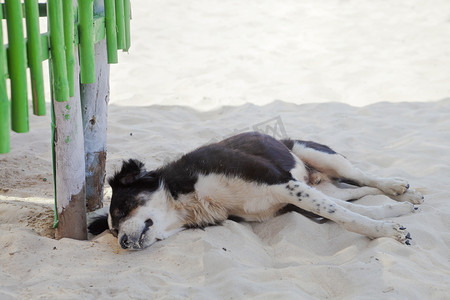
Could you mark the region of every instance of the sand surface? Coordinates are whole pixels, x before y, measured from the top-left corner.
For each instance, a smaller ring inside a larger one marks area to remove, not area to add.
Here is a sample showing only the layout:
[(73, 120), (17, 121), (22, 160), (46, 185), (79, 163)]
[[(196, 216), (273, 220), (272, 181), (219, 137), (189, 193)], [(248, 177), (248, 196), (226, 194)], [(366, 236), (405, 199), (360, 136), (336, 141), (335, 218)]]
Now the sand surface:
[[(132, 46), (130, 53), (119, 55), (120, 64), (111, 67), (111, 102), (109, 110), (107, 176), (111, 175), (120, 165), (122, 159), (133, 157), (143, 160), (151, 169), (201, 145), (243, 131), (260, 130), (278, 137), (287, 136), (325, 143), (344, 155), (362, 169), (383, 176), (397, 176), (407, 178), (412, 186), (427, 197), (419, 212), (394, 219), (407, 227), (413, 238), (413, 245), (408, 247), (388, 238), (372, 240), (345, 230), (332, 222), (320, 225), (294, 212), (262, 223), (236, 223), (228, 220), (221, 226), (181, 232), (138, 253), (121, 250), (115, 238), (107, 232), (88, 241), (53, 240), (53, 184), (50, 141), (50, 117), (30, 117), (30, 134), (11, 134), (12, 153), (0, 156), (0, 299), (102, 299), (106, 298), (163, 299), (449, 299), (450, 287), (450, 79), (449, 71), (450, 1), (434, 1), (432, 5), (418, 1), (197, 1), (137, 1), (133, 1)], [(391, 203), (386, 196), (368, 196), (358, 202), (368, 205)], [(105, 204), (109, 201), (111, 190), (106, 187)]]

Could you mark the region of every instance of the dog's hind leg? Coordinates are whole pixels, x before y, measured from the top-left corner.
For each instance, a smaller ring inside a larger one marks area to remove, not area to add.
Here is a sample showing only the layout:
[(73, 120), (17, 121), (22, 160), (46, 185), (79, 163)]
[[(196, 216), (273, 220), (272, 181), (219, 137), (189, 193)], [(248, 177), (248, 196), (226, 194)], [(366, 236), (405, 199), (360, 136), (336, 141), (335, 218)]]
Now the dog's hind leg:
[[(340, 199), (346, 201), (352, 200), (356, 200), (369, 195), (386, 195), (381, 190), (376, 188), (365, 186), (361, 187), (357, 187), (349, 185), (344, 185), (340, 183), (336, 182), (332, 182), (328, 180), (324, 180), (319, 184), (315, 186), (315, 188), (329, 196)], [(396, 196), (388, 196), (397, 201), (402, 202), (419, 203), (423, 200), (423, 196), (419, 193), (412, 189), (408, 189), (404, 194)]]
[(273, 193), (276, 199), (282, 203), (291, 204), (305, 210), (319, 215), (323, 217), (334, 221), (348, 230), (357, 233), (373, 238), (384, 237), (390, 237), (409, 245), (410, 236), (405, 227), (399, 224), (393, 222), (376, 220), (355, 212), (343, 206), (344, 201), (334, 199), (315, 189), (299, 181), (291, 181), (287, 183), (273, 186)]
[(340, 187), (330, 182), (325, 181), (314, 187), (318, 190), (331, 197), (342, 206), (352, 211), (374, 219), (379, 219), (395, 217), (418, 211), (418, 207), (409, 202), (401, 202), (375, 206), (360, 205), (355, 203), (346, 202), (350, 200), (356, 200), (369, 195), (385, 195), (382, 191), (376, 188), (368, 187)]
[(315, 169), (331, 178), (337, 179), (353, 183), (361, 187), (365, 186), (377, 188), (393, 199), (399, 201), (408, 201), (414, 204), (419, 204), (423, 202), (423, 196), (419, 193), (412, 190), (408, 192), (409, 186), (406, 180), (395, 178), (383, 178), (365, 173), (351, 164), (346, 158), (326, 146), (310, 142), (297, 141), (293, 141), (291, 151), (309, 166)]
[(367, 186), (360, 187), (356, 186), (347, 185), (335, 182), (328, 180), (323, 180), (318, 184), (313, 187), (331, 197), (346, 201), (357, 200), (366, 196), (371, 195), (385, 195), (382, 191), (376, 188)]

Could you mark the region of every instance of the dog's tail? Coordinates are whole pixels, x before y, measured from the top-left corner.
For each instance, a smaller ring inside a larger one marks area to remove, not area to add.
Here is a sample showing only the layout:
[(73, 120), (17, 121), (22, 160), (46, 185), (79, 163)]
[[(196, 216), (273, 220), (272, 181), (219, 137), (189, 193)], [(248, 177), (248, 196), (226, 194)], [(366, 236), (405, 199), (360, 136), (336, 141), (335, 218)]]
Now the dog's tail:
[(88, 232), (94, 235), (97, 235), (109, 229), (107, 218), (108, 218), (108, 213), (106, 212), (105, 214), (99, 215), (92, 218), (88, 223)]

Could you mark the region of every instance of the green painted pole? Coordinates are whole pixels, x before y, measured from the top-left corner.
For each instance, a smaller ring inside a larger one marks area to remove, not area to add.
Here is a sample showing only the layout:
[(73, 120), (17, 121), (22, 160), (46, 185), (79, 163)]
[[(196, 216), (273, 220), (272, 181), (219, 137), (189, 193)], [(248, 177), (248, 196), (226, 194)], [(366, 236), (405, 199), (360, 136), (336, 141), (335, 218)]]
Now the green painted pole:
[(115, 6), (115, 0), (104, 0), (105, 16), (105, 20), (107, 44), (107, 53), (108, 63), (118, 63), (117, 46), (117, 33), (116, 29)]
[(95, 54), (94, 47), (93, 16), (93, 0), (79, 0), (78, 3), (79, 25), (79, 39), (80, 71), (80, 82), (84, 84), (91, 83), (95, 83)]
[(27, 90), (26, 65), (26, 52), (25, 41), (23, 32), (22, 17), (22, 9), (20, 0), (5, 0), (7, 18), (8, 40), (9, 48), (7, 53), (8, 55), (8, 64), (9, 76), (11, 80), (11, 127), (13, 131), (20, 133), (29, 131), (28, 112)]
[(67, 70), (65, 52), (65, 46), (63, 28), (62, 0), (48, 0), (47, 4), (50, 39), (51, 45), (50, 54), (53, 77), (52, 87), (54, 94), (53, 94), (56, 101), (60, 102), (69, 101), (69, 91), (67, 75)]
[[(1, 62), (0, 70), (1, 76), (5, 76), (6, 79), (8, 76), (7, 56), (5, 47), (3, 43), (3, 22), (0, 22), (0, 41), (1, 45), (0, 50), (0, 58)], [(3, 9), (4, 8), (0, 9), (0, 20), (4, 19), (3, 18)], [(3, 7), (3, 3), (2, 6), (0, 7)]]
[(126, 38), (125, 37), (125, 30), (124, 9), (124, 5), (123, 0), (115, 0), (116, 23), (117, 29), (117, 48), (120, 49), (125, 49)]
[(41, 61), (45, 61), (45, 60), (49, 59), (49, 54), (50, 50), (49, 43), (49, 33), (47, 32), (42, 34), (41, 35), (41, 52), (42, 56)]
[(74, 82), (75, 68), (74, 45), (75, 47), (74, 38), (74, 16), (73, 1), (65, 0), (63, 3), (63, 13), (64, 35), (65, 48), (66, 62), (67, 74), (69, 89), (69, 96), (72, 97), (74, 96)]
[[(10, 128), (9, 124), (10, 120), (9, 103), (7, 94), (6, 81), (7, 76), (6, 63), (6, 54), (5, 49), (3, 43), (3, 33), (2, 22), (0, 22), (0, 42), (1, 40), (0, 49), (0, 153), (8, 153), (10, 150), (10, 138), (9, 134)], [(0, 21), (3, 17), (3, 11), (4, 10), (0, 9)]]
[(33, 112), (35, 115), (42, 116), (46, 114), (46, 109), (44, 91), (42, 60), (42, 53), (40, 32), (39, 25), (39, 13), (38, 0), (25, 0), (25, 8), (26, 20), (27, 36), (28, 64), (30, 69), (31, 85), (33, 104)]
[(124, 12), (125, 32), (125, 44), (124, 51), (128, 51), (129, 50), (131, 41), (130, 40), (130, 25), (131, 11), (131, 7), (130, 0), (123, 0), (124, 2)]
[(103, 40), (106, 38), (106, 33), (105, 26), (106, 28), (105, 22), (105, 18), (104, 16), (98, 17), (98, 16), (94, 8), (94, 18), (93, 31), (94, 41), (94, 45)]

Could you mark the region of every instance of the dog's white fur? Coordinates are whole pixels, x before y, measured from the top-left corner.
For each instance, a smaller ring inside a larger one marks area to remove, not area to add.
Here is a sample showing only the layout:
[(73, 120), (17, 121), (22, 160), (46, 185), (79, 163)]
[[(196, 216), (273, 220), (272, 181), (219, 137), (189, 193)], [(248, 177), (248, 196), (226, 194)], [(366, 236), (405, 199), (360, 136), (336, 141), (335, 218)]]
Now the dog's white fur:
[[(398, 178), (381, 178), (367, 174), (356, 168), (344, 157), (338, 154), (331, 154), (295, 143), (290, 152), (295, 159), (295, 167), (290, 171), (293, 179), (285, 183), (269, 185), (250, 181), (218, 173), (198, 176), (193, 192), (182, 194), (175, 200), (162, 182), (157, 190), (151, 193), (143, 191), (137, 197), (142, 199), (145, 204), (138, 207), (120, 223), (118, 230), (118, 240), (122, 247), (130, 249), (141, 249), (151, 245), (158, 240), (162, 240), (190, 226), (196, 227), (200, 224), (211, 224), (225, 220), (231, 215), (238, 216), (246, 221), (263, 221), (274, 216), (286, 205), (290, 204), (336, 222), (347, 230), (364, 235), (370, 238), (390, 237), (408, 245), (410, 237), (405, 227), (395, 222), (382, 220), (414, 212), (418, 208), (413, 205), (423, 203), (423, 195), (411, 189), (406, 181)], [(345, 201), (362, 198), (367, 195), (382, 195), (384, 194), (400, 202), (381, 206), (364, 206)], [(358, 187), (342, 186), (333, 181), (337, 178), (344, 178), (356, 183)], [(143, 224), (151, 218), (153, 225), (143, 232)], [(112, 230), (111, 214), (108, 218), (109, 226)], [(125, 237), (128, 243), (121, 243)]]

